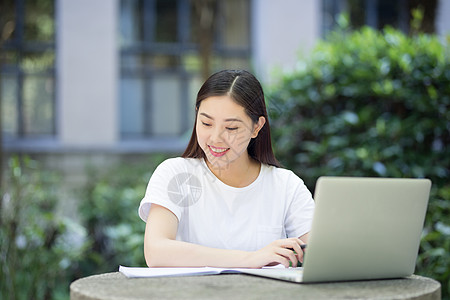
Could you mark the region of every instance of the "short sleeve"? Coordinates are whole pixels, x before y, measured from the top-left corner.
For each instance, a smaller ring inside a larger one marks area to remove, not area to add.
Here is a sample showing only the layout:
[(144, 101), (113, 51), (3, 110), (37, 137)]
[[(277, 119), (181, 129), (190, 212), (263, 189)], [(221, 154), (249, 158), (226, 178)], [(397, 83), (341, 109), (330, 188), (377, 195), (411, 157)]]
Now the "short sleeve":
[(152, 175), (147, 186), (144, 198), (141, 200), (138, 212), (140, 218), (146, 223), (150, 209), (151, 204), (158, 204), (170, 210), (179, 220), (181, 215), (181, 207), (171, 201), (168, 188), (169, 182), (181, 171), (177, 170), (182, 166), (182, 158), (173, 158), (165, 161), (158, 166)]
[(292, 191), (292, 195), (290, 195), (291, 201), (288, 207), (286, 215), (285, 224), (286, 233), (288, 237), (299, 237), (309, 232), (311, 228), (315, 205), (312, 195), (302, 180), (296, 175), (293, 172), (290, 180), (290, 184), (293, 188)]

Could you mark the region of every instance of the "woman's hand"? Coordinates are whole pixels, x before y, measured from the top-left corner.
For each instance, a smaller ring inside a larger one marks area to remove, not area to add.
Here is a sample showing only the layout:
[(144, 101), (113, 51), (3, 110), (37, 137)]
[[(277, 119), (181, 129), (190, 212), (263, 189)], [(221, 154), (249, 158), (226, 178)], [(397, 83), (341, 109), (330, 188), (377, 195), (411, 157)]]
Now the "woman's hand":
[(250, 253), (249, 261), (249, 267), (254, 268), (260, 268), (265, 266), (269, 266), (273, 265), (280, 264), (284, 265), (285, 267), (296, 266), (298, 262), (303, 262), (303, 251), (300, 245), (305, 244), (301, 239), (297, 238), (288, 238), (286, 239), (280, 239), (273, 242), (261, 249)]

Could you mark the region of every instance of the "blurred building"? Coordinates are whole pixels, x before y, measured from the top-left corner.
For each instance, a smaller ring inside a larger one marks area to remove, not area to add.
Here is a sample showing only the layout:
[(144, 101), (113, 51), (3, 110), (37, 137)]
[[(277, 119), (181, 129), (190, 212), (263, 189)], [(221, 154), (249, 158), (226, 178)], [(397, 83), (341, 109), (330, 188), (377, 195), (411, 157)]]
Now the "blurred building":
[[(203, 80), (201, 72), (205, 60), (201, 53), (200, 40), (210, 44), (210, 63), (212, 71), (228, 68), (243, 68), (252, 71), (266, 84), (273, 82), (277, 72), (293, 69), (298, 58), (306, 56), (318, 40), (334, 27), (338, 13), (349, 12), (352, 25), (357, 27), (366, 24), (378, 28), (388, 24), (408, 31), (410, 19), (409, 0), (361, 0), (226, 0), (201, 10), (201, 5), (212, 5), (209, 0), (40, 0), (2, 0), (1, 14), (3, 29), (1, 82), (3, 148), (10, 153), (19, 152), (45, 155), (106, 153), (121, 154), (166, 151), (181, 153), (191, 132), (194, 115), (193, 107), (197, 91)], [(436, 0), (434, 30), (441, 35), (449, 34), (450, 30), (450, 1)], [(212, 34), (201, 30), (201, 24), (213, 27)]]

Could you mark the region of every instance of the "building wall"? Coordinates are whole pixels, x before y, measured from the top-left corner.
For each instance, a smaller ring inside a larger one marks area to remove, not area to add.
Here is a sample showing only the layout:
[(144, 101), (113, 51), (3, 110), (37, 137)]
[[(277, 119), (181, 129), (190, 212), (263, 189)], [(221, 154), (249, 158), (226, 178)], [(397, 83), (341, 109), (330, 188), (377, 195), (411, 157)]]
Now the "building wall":
[(117, 30), (118, 4), (116, 0), (98, 0), (94, 1), (84, 0), (70, 1), (58, 0), (56, 13), (57, 21), (57, 76), (58, 130), (57, 135), (63, 148), (69, 147), (74, 149), (81, 148), (102, 148), (114, 146), (118, 140), (117, 96), (118, 92), (118, 67), (119, 59), (118, 55)]
[[(119, 86), (119, 53), (117, 37), (119, 8), (118, 0), (100, 0), (92, 2), (87, 0), (71, 1), (57, 0), (57, 54), (57, 109), (58, 121), (57, 138), (60, 149), (82, 150), (131, 151), (139, 151), (138, 148), (149, 149), (141, 143), (124, 143), (119, 136), (118, 100)], [(253, 0), (252, 5), (252, 63), (256, 74), (264, 83), (269, 83), (274, 69), (288, 70), (293, 68), (300, 54), (307, 54), (320, 36), (320, 1), (310, 0), (305, 1), (287, 0), (276, 1), (266, 0)], [(159, 149), (167, 149), (171, 147), (171, 143), (161, 143)], [(180, 144), (173, 147), (179, 149)]]
[(440, 0), (438, 4), (437, 11), (436, 30), (438, 35), (442, 36), (446, 36), (450, 35), (450, 17), (449, 19), (450, 11), (450, 1), (446, 0)]
[[(17, 141), (13, 146), (6, 145), (6, 150), (11, 152), (18, 151), (30, 152), (105, 151), (126, 153), (133, 152), (164, 151), (170, 148), (179, 151), (186, 145), (183, 141), (174, 142), (166, 139), (138, 142), (125, 142), (119, 138), (119, 70), (120, 60), (118, 40), (119, 0), (80, 0), (74, 1), (56, 0), (57, 35), (56, 46), (56, 98), (57, 132), (55, 140), (49, 143), (32, 140)], [(276, 71), (288, 71), (293, 69), (299, 57), (305, 57), (314, 46), (321, 33), (322, 15), (321, 0), (252, 0), (251, 24), (252, 66), (258, 78), (264, 83), (274, 82)], [(445, 17), (450, 14), (450, 1), (440, 0), (438, 7), (436, 26), (438, 34), (444, 36), (450, 33), (450, 19)]]
[(277, 1), (267, 0), (255, 0), (253, 3), (252, 19), (253, 39), (252, 43), (253, 47), (253, 64), (256, 72), (260, 79), (265, 82), (271, 82), (274, 78), (273, 74), (275, 70), (279, 70), (288, 71), (293, 69), (298, 58), (307, 55), (309, 51), (313, 48), (318, 38), (320, 38), (321, 10), (321, 1), (311, 0), (281, 0)]

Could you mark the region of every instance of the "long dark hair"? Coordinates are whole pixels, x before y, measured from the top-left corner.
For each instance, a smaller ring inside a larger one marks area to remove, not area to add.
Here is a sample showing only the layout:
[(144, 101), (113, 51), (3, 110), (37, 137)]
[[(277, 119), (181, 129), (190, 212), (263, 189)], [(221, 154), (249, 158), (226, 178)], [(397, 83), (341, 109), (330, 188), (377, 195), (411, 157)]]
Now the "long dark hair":
[[(202, 86), (197, 94), (196, 107), (197, 113), (202, 101), (207, 98), (214, 96), (218, 96), (229, 95), (235, 102), (243, 107), (248, 115), (255, 124), (262, 115), (265, 118), (266, 122), (258, 134), (257, 138), (252, 138), (247, 149), (250, 156), (259, 162), (273, 166), (280, 167), (280, 165), (273, 153), (271, 144), (270, 127), (265, 102), (264, 93), (260, 83), (252, 74), (244, 70), (223, 70), (210, 76)], [(182, 156), (186, 158), (205, 158), (205, 155), (198, 143), (196, 132), (197, 114), (196, 116), (194, 126), (190, 140), (187, 147)]]

